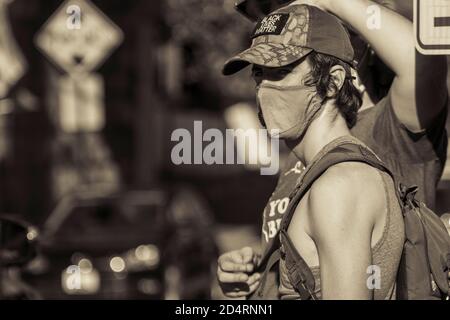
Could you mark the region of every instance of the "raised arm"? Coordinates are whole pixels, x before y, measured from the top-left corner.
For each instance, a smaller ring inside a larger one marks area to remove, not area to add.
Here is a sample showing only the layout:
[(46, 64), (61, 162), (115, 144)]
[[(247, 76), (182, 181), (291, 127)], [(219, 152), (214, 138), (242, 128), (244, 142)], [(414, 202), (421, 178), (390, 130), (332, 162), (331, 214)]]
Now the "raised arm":
[[(411, 21), (399, 14), (373, 1), (365, 0), (347, 0), (343, 1), (329, 0), (300, 0), (293, 2), (316, 5), (338, 17), (355, 30), (369, 43), (383, 61), (393, 70), (396, 75), (391, 91), (391, 97), (395, 113), (401, 122), (412, 131), (427, 129), (446, 106), (447, 92), (446, 82), (447, 72), (447, 65), (445, 56), (425, 56), (416, 52), (413, 25)], [(375, 19), (379, 12), (380, 24), (368, 24), (369, 19)]]

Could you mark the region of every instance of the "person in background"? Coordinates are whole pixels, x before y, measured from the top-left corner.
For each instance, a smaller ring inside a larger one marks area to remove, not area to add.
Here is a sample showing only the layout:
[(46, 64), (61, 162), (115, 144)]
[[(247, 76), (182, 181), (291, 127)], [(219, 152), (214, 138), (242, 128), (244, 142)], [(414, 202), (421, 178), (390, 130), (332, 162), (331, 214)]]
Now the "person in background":
[[(366, 106), (358, 115), (358, 121), (352, 129), (353, 134), (377, 153), (399, 180), (406, 184), (418, 185), (420, 189), (418, 198), (433, 208), (435, 201), (436, 186), (441, 176), (446, 160), (447, 136), (445, 129), (448, 96), (446, 84), (447, 72), (446, 58), (442, 56), (425, 56), (416, 52), (412, 22), (400, 32), (397, 27), (388, 22), (402, 17), (381, 6), (381, 30), (370, 30), (367, 26), (367, 7), (377, 3), (371, 1), (359, 0), (334, 1), (332, 6), (327, 0), (297, 0), (293, 4), (308, 4), (316, 6), (335, 15), (367, 41), (371, 48), (392, 71), (394, 76), (387, 95), (379, 100), (375, 106), (373, 101), (366, 99), (370, 95), (363, 91)], [(218, 262), (218, 272), (219, 282), (225, 294), (233, 298), (246, 297), (257, 288), (260, 274), (256, 272), (259, 254), (250, 247), (221, 255)], [(268, 202), (263, 214), (262, 241), (262, 255), (277, 234), (282, 217), (289, 201), (289, 196), (305, 166), (295, 155), (290, 154), (285, 169), (281, 172), (277, 187)], [(389, 7), (400, 12), (409, 19), (412, 15), (412, 0), (408, 1), (382, 1)], [(358, 73), (361, 80), (373, 78), (370, 74), (371, 68), (360, 67), (368, 64), (366, 55), (360, 55)], [(375, 81), (368, 81), (365, 90), (371, 90), (371, 86), (377, 86)], [(394, 19), (385, 19), (386, 16), (394, 16)]]

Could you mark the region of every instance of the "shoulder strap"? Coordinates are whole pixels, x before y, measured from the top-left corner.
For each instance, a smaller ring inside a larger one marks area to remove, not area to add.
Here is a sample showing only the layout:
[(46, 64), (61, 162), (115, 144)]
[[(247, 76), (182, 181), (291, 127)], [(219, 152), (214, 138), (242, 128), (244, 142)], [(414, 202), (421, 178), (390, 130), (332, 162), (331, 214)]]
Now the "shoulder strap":
[(389, 174), (394, 179), (393, 175), (391, 172), (372, 151), (365, 146), (350, 142), (346, 142), (337, 146), (324, 155), (319, 161), (307, 168), (303, 177), (291, 194), (289, 206), (283, 218), (281, 225), (281, 229), (286, 231), (295, 212), (295, 209), (300, 201), (315, 181), (331, 167), (337, 164), (345, 162), (362, 162), (367, 164)]

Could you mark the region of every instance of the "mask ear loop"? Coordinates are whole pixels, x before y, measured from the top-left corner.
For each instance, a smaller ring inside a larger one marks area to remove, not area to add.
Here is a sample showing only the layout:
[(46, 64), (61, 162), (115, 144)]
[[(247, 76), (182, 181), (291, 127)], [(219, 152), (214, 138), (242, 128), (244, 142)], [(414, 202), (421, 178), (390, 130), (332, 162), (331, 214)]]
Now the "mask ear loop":
[[(311, 122), (314, 121), (314, 120), (320, 112), (320, 110), (327, 101), (333, 99), (332, 97), (327, 97), (325, 94), (325, 97), (321, 98), (321, 101), (319, 102), (320, 106), (315, 114), (312, 119)], [(351, 75), (346, 75), (345, 80), (349, 80), (352, 82), (357, 80), (358, 79), (354, 76), (350, 74)], [(318, 93), (316, 93), (313, 99), (317, 97), (318, 95)], [(309, 110), (309, 106), (305, 113), (305, 117), (306, 115), (306, 114)], [(320, 96), (319, 97), (320, 99)]]
[[(303, 139), (303, 138), (306, 133), (308, 128), (311, 124), (318, 116), (319, 115), (321, 110), (327, 99), (326, 97), (324, 98), (320, 98), (320, 95), (319, 98), (321, 99), (316, 102), (319, 106), (312, 116), (311, 119), (309, 119), (307, 126), (302, 134), (298, 139)], [(313, 103), (311, 103), (310, 103), (305, 111), (304, 117), (307, 118), (307, 114), (310, 110)], [(314, 97), (311, 100), (311, 102), (313, 102), (318, 96), (318, 93), (315, 93)]]
[[(350, 80), (352, 83), (358, 79), (354, 76), (350, 74), (351, 75), (346, 75), (345, 80)], [(330, 100), (334, 98), (330, 97), (325, 96), (322, 100), (321, 103), (322, 105), (326, 103), (329, 99)]]

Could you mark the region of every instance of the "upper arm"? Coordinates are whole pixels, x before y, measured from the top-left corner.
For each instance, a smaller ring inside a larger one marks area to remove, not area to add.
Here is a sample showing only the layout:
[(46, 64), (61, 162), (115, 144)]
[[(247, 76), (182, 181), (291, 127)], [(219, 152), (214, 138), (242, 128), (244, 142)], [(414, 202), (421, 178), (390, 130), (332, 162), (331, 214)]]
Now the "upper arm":
[[(423, 55), (416, 51), (412, 45), (409, 65), (405, 69), (405, 74), (399, 74), (393, 83), (392, 98), (394, 102), (393, 106), (397, 117), (407, 128), (414, 132), (421, 131), (429, 128), (434, 122), (436, 118), (447, 106), (447, 60), (445, 56), (437, 56)], [(413, 1), (409, 0), (396, 1), (392, 0), (374, 0), (379, 3), (400, 14), (412, 22), (413, 19)], [(402, 42), (409, 45), (411, 42)], [(402, 34), (398, 37), (403, 39)]]
[[(336, 178), (332, 171), (327, 173), (315, 183), (310, 192), (309, 201), (309, 232), (316, 245), (319, 258), (321, 273), (321, 287), (323, 299), (371, 299), (373, 294), (367, 286), (367, 269), (372, 264), (371, 246), (372, 232), (374, 227), (375, 215), (373, 211), (376, 206), (372, 206), (368, 195), (374, 192), (376, 196), (379, 190), (377, 185), (370, 182), (361, 184), (361, 178), (358, 178), (358, 171), (347, 170), (344, 166), (343, 173), (341, 167), (340, 178)], [(374, 173), (370, 171), (369, 176)], [(372, 200), (377, 200), (375, 196)]]
[(436, 118), (447, 106), (447, 62), (445, 56), (425, 56), (416, 52), (415, 57), (415, 62), (411, 63), (410, 70), (406, 70), (403, 74), (397, 74), (392, 85), (391, 95), (393, 108), (397, 117), (407, 128), (413, 132), (417, 132), (429, 128), (435, 122)]

